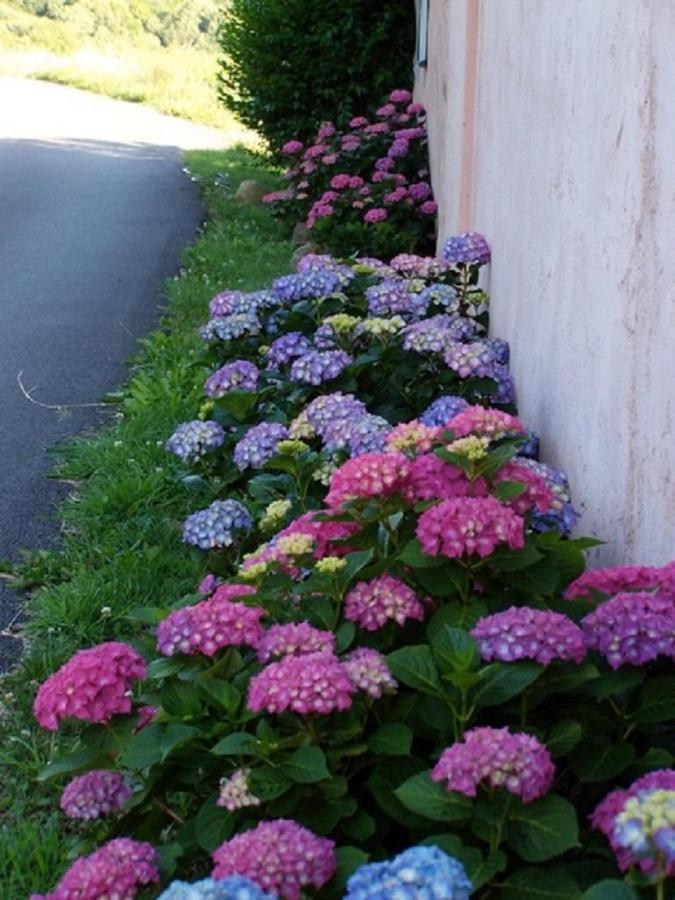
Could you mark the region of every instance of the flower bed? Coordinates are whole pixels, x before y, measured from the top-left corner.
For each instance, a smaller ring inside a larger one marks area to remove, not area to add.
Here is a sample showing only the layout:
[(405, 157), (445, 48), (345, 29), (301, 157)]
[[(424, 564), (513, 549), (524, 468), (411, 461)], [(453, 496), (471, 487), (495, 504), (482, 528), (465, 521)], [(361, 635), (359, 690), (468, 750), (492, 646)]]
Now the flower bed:
[(145, 627), (130, 646), (114, 641), (80, 652), (40, 687), (34, 710), (43, 727), (55, 732), (66, 718), (84, 723), (76, 751), (53, 762), (43, 777), (68, 778), (61, 807), (98, 849), (78, 859), (49, 897), (97, 897), (117, 881), (131, 898), (148, 884), (212, 875), (195, 887), (174, 883), (163, 897), (506, 897), (665, 897), (665, 881), (675, 870), (675, 775), (672, 746), (675, 567), (628, 567), (584, 573), (584, 550), (597, 542), (570, 536), (576, 517), (564, 473), (537, 460), (537, 439), (517, 417), (506, 342), (487, 337), (487, 297), (479, 286), (479, 270), (490, 258), (484, 238), (465, 234), (448, 240), (442, 260), (401, 254), (388, 262), (305, 256), (297, 273), (277, 279), (269, 291), (222, 293), (213, 298), (202, 334), (210, 366), (199, 418), (179, 426), (166, 445), (188, 467), (183, 477), (203, 482), (218, 500), (187, 518), (182, 533), (209, 571), (194, 596), (164, 599), (133, 614)]

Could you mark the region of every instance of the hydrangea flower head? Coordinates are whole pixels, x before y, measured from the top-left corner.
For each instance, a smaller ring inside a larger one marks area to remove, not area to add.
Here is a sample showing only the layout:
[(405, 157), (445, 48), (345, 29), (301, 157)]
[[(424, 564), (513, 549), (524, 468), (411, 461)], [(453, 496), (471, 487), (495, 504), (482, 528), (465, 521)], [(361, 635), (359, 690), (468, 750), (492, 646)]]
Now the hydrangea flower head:
[(233, 875), (217, 881), (211, 878), (207, 878), (191, 883), (180, 881), (174, 881), (160, 896), (157, 900), (278, 900), (274, 895), (264, 892), (251, 880), (238, 875)]
[[(570, 488), (567, 476), (562, 469), (520, 455), (512, 461), (522, 467), (529, 469), (545, 480), (552, 493), (552, 502), (548, 508), (540, 512), (535, 511), (531, 520), (531, 527), (536, 531), (546, 531), (555, 529), (566, 535), (570, 533), (581, 516), (572, 505)], [(519, 453), (524, 452), (521, 447)]]
[(61, 719), (73, 718), (92, 723), (106, 723), (114, 716), (132, 712), (131, 689), (135, 681), (146, 677), (147, 673), (145, 662), (138, 652), (127, 644), (113, 641), (104, 643), (77, 652), (55, 673), (40, 685), (34, 704), (34, 713), (39, 724), (44, 728), (51, 731), (57, 730)]
[(54, 890), (45, 895), (32, 895), (31, 900), (100, 900), (105, 897), (118, 897), (122, 900), (133, 900), (141, 886), (159, 882), (158, 855), (152, 845), (127, 838), (118, 838), (109, 841), (90, 855), (78, 858), (66, 872)]
[(253, 829), (240, 833), (225, 843), (213, 853), (214, 864), (213, 877), (218, 880), (234, 874), (242, 875), (250, 879), (264, 890), (278, 895), (281, 900), (300, 900), (303, 888), (311, 886), (318, 890), (329, 881), (336, 869), (335, 846), (333, 841), (317, 836), (294, 821), (285, 819), (262, 821)]
[(257, 653), (259, 661), (265, 663), (271, 660), (291, 655), (295, 656), (310, 653), (320, 652), (335, 653), (335, 636), (332, 632), (315, 628), (306, 621), (298, 623), (276, 624), (267, 629), (257, 644)]
[(453, 342), (447, 347), (444, 358), (446, 365), (462, 378), (468, 378), (475, 377), (480, 378), (491, 377), (496, 362), (495, 353), (487, 340), (477, 340), (470, 343)]
[(421, 453), (425, 453), (429, 451), (438, 437), (439, 432), (438, 428), (428, 426), (416, 419), (409, 422), (397, 425), (388, 433), (385, 443), (388, 452), (398, 451), (411, 453), (416, 456)]
[(201, 339), (209, 341), (216, 338), (226, 343), (248, 336), (256, 336), (260, 334), (262, 326), (255, 312), (249, 311), (222, 317), (216, 317), (210, 320), (200, 331)]
[(247, 769), (238, 769), (227, 778), (221, 779), (219, 785), (219, 795), (215, 805), (226, 808), (230, 813), (236, 810), (253, 806), (259, 806), (261, 801), (249, 790), (248, 779), (251, 771)]
[(675, 598), (656, 593), (642, 592), (622, 592), (601, 604), (581, 621), (581, 625), (589, 648), (597, 650), (604, 656), (612, 668), (616, 669), (623, 665), (641, 666), (662, 656), (675, 660)]
[(366, 864), (357, 869), (347, 882), (347, 891), (344, 900), (437, 900), (469, 900), (473, 886), (462, 863), (433, 846), (415, 846), (403, 852), (390, 861)]
[(464, 409), (443, 424), (445, 428), (452, 431), (455, 437), (462, 437), (474, 434), (480, 436), (486, 436), (494, 440), (501, 438), (507, 435), (516, 435), (525, 433), (526, 429), (517, 418), (500, 410), (474, 405)]
[[(447, 353), (456, 347), (457, 343), (473, 336), (475, 327), (471, 320), (445, 314), (439, 314), (408, 326), (404, 332), (403, 348), (408, 351), (413, 351), (421, 354), (442, 353)], [(471, 347), (473, 343), (462, 346)]]
[(248, 430), (244, 436), (235, 446), (233, 456), (235, 464), (241, 472), (247, 468), (257, 469), (264, 466), (266, 462), (276, 454), (279, 442), (289, 437), (288, 429), (283, 425), (277, 422), (262, 422)]
[(445, 782), (448, 791), (456, 791), (470, 797), (476, 797), (478, 785), (483, 783), (490, 790), (503, 789), (521, 798), (524, 803), (529, 803), (547, 793), (553, 781), (555, 770), (549, 751), (534, 737), (524, 733), (512, 733), (506, 728), (477, 727), (465, 732), (463, 740), (454, 744), (444, 751), (430, 775), (434, 781)]
[(332, 712), (349, 709), (352, 704), (352, 694), (355, 688), (341, 663), (331, 652), (317, 652), (305, 654), (285, 656), (280, 661), (271, 663), (250, 680), (247, 707), (253, 712), (265, 711), (278, 715), (290, 710), (304, 715), (317, 714), (326, 715)]
[(329, 296), (339, 290), (343, 283), (340, 274), (330, 269), (323, 269), (313, 268), (298, 273), (282, 276), (273, 282), (272, 293), (282, 302), (292, 303), (307, 299), (321, 299)]
[(593, 592), (609, 595), (631, 591), (644, 591), (656, 588), (658, 584), (658, 570), (651, 566), (620, 565), (611, 567), (590, 570), (584, 573), (569, 585), (564, 596), (568, 599), (580, 598), (589, 600), (593, 599)]
[[(344, 435), (347, 440), (347, 446), (351, 457), (361, 456), (367, 453), (377, 453), (384, 450), (387, 436), (391, 430), (391, 426), (387, 420), (379, 416), (367, 414), (349, 423)], [(333, 428), (329, 433), (332, 446), (336, 443)]]
[(64, 790), (60, 800), (60, 806), (64, 813), (70, 818), (88, 821), (112, 814), (118, 811), (132, 795), (132, 791), (125, 782), (124, 777), (118, 772), (106, 770), (93, 770), (71, 780)]
[(513, 662), (523, 659), (532, 659), (543, 665), (547, 665), (555, 660), (570, 661), (579, 664), (585, 657), (587, 652), (583, 632), (572, 620), (562, 614), (525, 607), (514, 606), (505, 611), (481, 618), (471, 632), (478, 645), (481, 657), (487, 661)]
[(213, 399), (217, 399), (232, 391), (242, 391), (255, 392), (258, 388), (259, 369), (254, 364), (245, 360), (236, 360), (218, 369), (206, 379), (204, 386), (206, 395)]
[(490, 261), (491, 255), (490, 248), (484, 236), (476, 232), (467, 232), (449, 237), (443, 247), (443, 259), (452, 264), (465, 264), (482, 266)]
[(198, 547), (204, 551), (218, 547), (229, 547), (234, 543), (238, 536), (247, 534), (253, 527), (253, 521), (250, 514), (244, 505), (237, 501), (229, 499), (224, 501), (217, 500), (205, 509), (192, 514), (186, 519), (183, 528), (183, 538), (184, 542)]
[(525, 515), (534, 510), (544, 514), (550, 509), (554, 501), (554, 495), (546, 480), (536, 471), (515, 461), (509, 461), (503, 465), (494, 478), (494, 484), (499, 484), (503, 482), (516, 482), (524, 485), (525, 489), (519, 494), (504, 501), (504, 503), (520, 515)]
[(670, 865), (675, 865), (675, 790), (653, 789), (628, 798), (623, 808), (614, 821), (614, 839), (618, 845), (626, 849), (635, 857), (656, 857), (661, 854)]
[(209, 303), (209, 313), (212, 318), (223, 317), (244, 311), (241, 305), (245, 295), (243, 291), (230, 291), (228, 290), (215, 295)]
[(359, 582), (346, 594), (344, 612), (345, 618), (356, 623), (365, 630), (372, 631), (380, 629), (391, 620), (402, 626), (408, 618), (420, 621), (424, 618), (424, 607), (412, 589), (403, 582), (384, 573), (368, 582)]
[(397, 688), (397, 683), (394, 679), (383, 655), (376, 650), (370, 648), (360, 647), (348, 654), (343, 663), (344, 668), (351, 681), (358, 690), (374, 699), (380, 699), (383, 693), (394, 693)]
[(225, 438), (225, 433), (223, 429), (217, 422), (209, 420), (207, 421), (195, 420), (180, 424), (165, 444), (166, 449), (178, 456), (184, 463), (195, 462), (208, 452), (221, 446)]
[(353, 360), (347, 352), (342, 350), (330, 350), (321, 352), (312, 350), (296, 358), (291, 367), (290, 376), (291, 381), (309, 385), (317, 386), (327, 381), (331, 381), (338, 377)]
[(268, 368), (279, 368), (294, 359), (305, 354), (311, 350), (311, 343), (308, 338), (300, 332), (288, 332), (275, 340), (271, 345), (266, 355), (267, 365)]
[(403, 453), (367, 453), (350, 459), (334, 472), (331, 478), (329, 492), (326, 498), (326, 505), (331, 508), (337, 508), (350, 499), (375, 497), (402, 492), (410, 470), (410, 463)]
[(423, 512), (419, 518), (416, 533), (424, 552), (432, 556), (442, 555), (452, 558), (474, 555), (486, 558), (502, 543), (513, 549), (521, 549), (524, 545), (524, 519), (493, 497), (462, 497), (443, 501)]
[(386, 279), (366, 289), (366, 298), (368, 305), (368, 313), (372, 316), (386, 316), (397, 315), (417, 317), (418, 313), (414, 300), (414, 296), (409, 291), (405, 281), (398, 279)]
[(306, 419), (313, 432), (323, 439), (329, 449), (339, 449), (347, 446), (348, 437), (341, 441), (340, 436), (345, 430), (349, 424), (365, 415), (367, 411), (365, 405), (350, 394), (345, 394), (338, 392), (319, 396), (309, 403), (305, 410)]
[(179, 652), (188, 655), (199, 653), (210, 657), (224, 647), (245, 645), (256, 647), (264, 631), (259, 621), (264, 614), (263, 608), (247, 606), (241, 602), (233, 602), (233, 597), (253, 593), (253, 588), (245, 585), (225, 585), (216, 591), (210, 599), (173, 611), (159, 623), (157, 631), (157, 650), (165, 656), (172, 656)]
[(445, 395), (440, 397), (427, 407), (419, 417), (421, 422), (428, 427), (443, 426), (461, 412), (469, 408), (469, 404), (464, 398), (454, 395)]
[(470, 482), (460, 467), (441, 459), (433, 453), (427, 453), (418, 457), (411, 462), (403, 493), (407, 500), (412, 503), (436, 499), (447, 500), (460, 497), (485, 495), (487, 490), (484, 480), (480, 479)]

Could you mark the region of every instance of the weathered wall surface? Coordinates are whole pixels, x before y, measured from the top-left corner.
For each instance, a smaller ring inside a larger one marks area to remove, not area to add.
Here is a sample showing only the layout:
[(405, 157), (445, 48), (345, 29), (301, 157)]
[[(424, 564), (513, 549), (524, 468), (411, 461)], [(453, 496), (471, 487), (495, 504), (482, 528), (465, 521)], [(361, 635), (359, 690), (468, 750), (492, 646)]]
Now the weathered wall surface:
[(675, 59), (675, 3), (664, 0), (430, 0), (429, 68), (418, 72), (417, 97), (429, 107), (432, 171), (441, 217), (440, 236), (470, 228), (487, 234), (494, 252), (490, 278), (493, 332), (509, 340), (522, 417), (543, 435), (543, 459), (567, 468), (577, 502), (584, 510), (583, 529), (609, 541), (597, 556), (600, 562), (664, 562), (675, 558)]

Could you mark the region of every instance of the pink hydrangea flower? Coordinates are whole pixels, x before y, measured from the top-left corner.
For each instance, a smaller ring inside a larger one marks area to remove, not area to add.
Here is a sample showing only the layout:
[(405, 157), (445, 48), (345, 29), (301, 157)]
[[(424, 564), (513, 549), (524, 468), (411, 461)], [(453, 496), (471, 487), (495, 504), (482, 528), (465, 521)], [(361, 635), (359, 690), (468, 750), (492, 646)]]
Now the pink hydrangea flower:
[(45, 895), (31, 894), (31, 900), (98, 900), (115, 897), (121, 900), (134, 900), (141, 886), (159, 882), (158, 855), (152, 845), (127, 838), (117, 838), (106, 843), (90, 855), (78, 858), (67, 871), (54, 890)]
[(366, 453), (349, 460), (333, 473), (326, 501), (328, 508), (336, 509), (349, 499), (367, 498), (399, 493), (403, 490), (410, 471), (410, 463), (403, 453)]
[(391, 92), (389, 96), (389, 100), (393, 103), (404, 103), (408, 104), (412, 99), (412, 95), (410, 91), (406, 89), (396, 89)]
[[(590, 818), (593, 828), (602, 832), (607, 839), (616, 857), (617, 863), (622, 872), (637, 865), (644, 873), (652, 874), (656, 872), (655, 860), (651, 857), (637, 857), (627, 848), (623, 846), (615, 839), (615, 820), (623, 810), (628, 800), (654, 790), (675, 790), (675, 770), (663, 769), (651, 772), (639, 778), (626, 789), (621, 789), (610, 792), (597, 807)], [(668, 863), (666, 874), (670, 876), (675, 875), (675, 861)]]
[(320, 127), (317, 133), (317, 138), (321, 140), (332, 137), (336, 132), (336, 126), (331, 122), (324, 122)]
[(237, 769), (230, 777), (221, 779), (219, 785), (219, 796), (216, 802), (217, 806), (226, 808), (230, 812), (240, 809), (260, 805), (261, 801), (249, 790), (248, 781), (250, 770), (246, 769)]
[(319, 652), (335, 653), (335, 636), (332, 632), (318, 629), (305, 621), (300, 623), (280, 624), (274, 625), (265, 631), (257, 646), (257, 653), (259, 661), (265, 663), (277, 658)]
[(343, 666), (332, 653), (318, 652), (296, 656), (287, 656), (268, 665), (250, 681), (248, 695), (248, 708), (254, 712), (266, 711), (272, 714), (280, 714), (289, 710), (303, 715), (316, 714), (326, 715), (332, 712), (349, 709), (352, 704), (352, 694), (355, 689)]
[(448, 791), (456, 791), (470, 797), (476, 797), (478, 785), (482, 783), (490, 790), (504, 789), (522, 799), (523, 803), (529, 803), (546, 794), (554, 780), (555, 768), (548, 750), (533, 736), (523, 733), (512, 733), (506, 728), (477, 727), (466, 732), (463, 741), (454, 744), (444, 751), (430, 775), (434, 781), (445, 782)]
[(373, 224), (385, 221), (388, 217), (387, 211), (380, 207), (376, 207), (368, 210), (363, 217), (367, 223)]
[(360, 116), (352, 118), (349, 122), (349, 127), (353, 129), (359, 129), (364, 127), (369, 124), (367, 118)]
[(290, 140), (282, 145), (282, 153), (289, 156), (293, 155), (297, 155), (303, 151), (303, 145), (300, 141), (294, 140)]
[(369, 135), (376, 134), (382, 134), (390, 132), (390, 127), (388, 123), (383, 121), (384, 122), (378, 122), (368, 125), (364, 129), (364, 133)]
[(410, 451), (415, 455), (428, 452), (436, 441), (440, 432), (440, 428), (427, 426), (416, 419), (409, 422), (402, 423), (394, 427), (385, 438), (386, 451)]
[(389, 621), (393, 621), (402, 626), (408, 618), (420, 621), (424, 618), (424, 607), (412, 589), (403, 582), (388, 575), (383, 574), (367, 582), (360, 582), (350, 590), (345, 599), (344, 615), (346, 619), (356, 622), (365, 630), (372, 631), (380, 629)]
[(518, 482), (525, 485), (525, 490), (520, 494), (503, 502), (519, 515), (525, 515), (535, 509), (543, 513), (548, 512), (555, 500), (553, 492), (544, 478), (531, 469), (510, 460), (498, 471), (493, 480), (494, 485), (503, 482)]
[(71, 780), (64, 790), (60, 800), (60, 807), (68, 817), (88, 821), (117, 812), (131, 796), (132, 792), (119, 772), (104, 770), (93, 770)]
[(453, 558), (474, 554), (483, 557), (490, 555), (499, 544), (505, 544), (512, 549), (521, 549), (524, 545), (524, 520), (510, 509), (492, 497), (480, 498), (465, 497), (442, 501), (421, 514), (417, 524), (416, 534), (425, 553), (433, 556), (442, 555)]
[(351, 176), (345, 173), (337, 174), (331, 178), (330, 185), (335, 191), (344, 189), (351, 186)]
[(459, 413), (446, 424), (445, 428), (451, 430), (457, 439), (469, 435), (484, 436), (493, 439), (500, 438), (508, 434), (521, 434), (526, 432), (525, 426), (515, 417), (502, 411), (475, 405), (468, 408)]
[(329, 149), (326, 145), (320, 143), (312, 146), (307, 149), (304, 154), (304, 158), (308, 160), (315, 159), (324, 155)]
[(406, 109), (406, 112), (411, 115), (417, 115), (425, 113), (425, 107), (420, 103), (413, 102), (408, 105)]
[(135, 734), (151, 724), (160, 708), (152, 705), (143, 705), (137, 709), (137, 721), (133, 730)]
[(666, 656), (675, 659), (675, 598), (655, 593), (641, 592), (624, 592), (618, 594), (600, 605), (582, 620), (581, 624), (588, 647), (599, 651), (614, 670), (625, 664), (641, 666), (661, 656)]
[(335, 512), (330, 509), (306, 513), (293, 521), (280, 532), (275, 539), (296, 534), (305, 534), (311, 536), (314, 540), (313, 558), (317, 560), (329, 555), (343, 556), (353, 551), (353, 547), (345, 543), (339, 543), (345, 541), (359, 530), (358, 524), (353, 522), (325, 521), (317, 518), (318, 514)]
[(221, 582), (220, 578), (210, 572), (201, 580), (197, 588), (197, 593), (208, 595), (212, 593)]
[(418, 208), (419, 212), (425, 215), (435, 215), (438, 210), (438, 206), (436, 202), (432, 200), (425, 200)]
[(397, 683), (394, 679), (383, 655), (374, 649), (362, 647), (355, 650), (348, 654), (343, 663), (345, 669), (351, 681), (359, 691), (375, 699), (380, 699), (383, 693), (394, 693), (397, 688)]
[(584, 573), (569, 585), (564, 594), (565, 598), (570, 599), (581, 598), (591, 600), (595, 591), (603, 594), (610, 595), (628, 591), (642, 591), (654, 588), (658, 585), (658, 569), (651, 566), (620, 565), (612, 567), (590, 570)]
[(125, 643), (117, 642), (108, 642), (78, 652), (55, 673), (40, 686), (34, 705), (34, 712), (37, 720), (42, 727), (51, 731), (57, 730), (60, 719), (74, 718), (94, 723), (105, 723), (117, 714), (129, 714), (132, 708), (131, 689), (134, 681), (145, 678), (147, 673), (145, 662), (139, 653)]
[(396, 110), (392, 103), (388, 103), (383, 106), (377, 109), (375, 113), (376, 116), (385, 118), (392, 116), (396, 114)]
[(251, 586), (234, 584), (220, 586), (210, 599), (173, 611), (159, 625), (157, 631), (157, 650), (165, 656), (173, 656), (176, 652), (191, 655), (198, 653), (211, 657), (223, 647), (246, 645), (255, 647), (263, 634), (260, 618), (265, 614), (263, 608), (247, 606), (243, 603), (232, 601), (232, 597), (255, 593)]
[(481, 657), (487, 661), (498, 660), (504, 662), (512, 662), (523, 659), (532, 659), (546, 666), (555, 659), (580, 663), (587, 654), (583, 632), (572, 620), (562, 614), (525, 607), (513, 607), (505, 611), (481, 618), (471, 632), (478, 645)]
[(332, 165), (336, 163), (339, 157), (338, 153), (331, 153), (327, 154), (321, 158), (321, 162), (325, 165)]
[(471, 483), (461, 468), (445, 461), (432, 453), (427, 453), (412, 461), (404, 489), (404, 495), (410, 503), (434, 499), (446, 500), (468, 496), (484, 496), (488, 493), (484, 479), (480, 478)]
[(335, 843), (329, 839), (319, 837), (292, 820), (279, 819), (261, 822), (254, 828), (239, 834), (223, 844), (213, 854), (214, 863), (213, 878), (217, 880), (232, 875), (240, 875), (248, 878), (264, 890), (276, 894), (283, 900), (300, 900), (304, 888), (311, 886), (318, 890), (329, 881), (336, 870)]

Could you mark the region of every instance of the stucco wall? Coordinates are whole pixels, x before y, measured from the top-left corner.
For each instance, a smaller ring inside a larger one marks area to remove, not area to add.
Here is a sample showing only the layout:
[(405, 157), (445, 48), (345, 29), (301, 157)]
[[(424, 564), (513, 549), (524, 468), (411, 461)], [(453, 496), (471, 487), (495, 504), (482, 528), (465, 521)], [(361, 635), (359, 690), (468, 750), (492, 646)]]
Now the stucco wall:
[(440, 203), (440, 236), (470, 228), (487, 234), (493, 249), (490, 283), (493, 333), (510, 340), (521, 416), (543, 435), (543, 459), (567, 468), (577, 502), (584, 510), (581, 530), (606, 539), (597, 562), (664, 562), (675, 558), (675, 81), (675, 2), (658, 0), (430, 0), (429, 68), (418, 72), (417, 97), (428, 106), (434, 190)]

